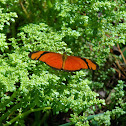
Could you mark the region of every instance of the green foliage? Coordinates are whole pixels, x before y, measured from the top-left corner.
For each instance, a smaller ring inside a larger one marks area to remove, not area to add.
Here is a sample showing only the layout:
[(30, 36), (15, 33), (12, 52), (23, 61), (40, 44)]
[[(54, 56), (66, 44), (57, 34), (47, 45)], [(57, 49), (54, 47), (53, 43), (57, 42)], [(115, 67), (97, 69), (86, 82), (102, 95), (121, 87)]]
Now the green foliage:
[[(6, 37), (7, 31), (9, 28), (8, 29), (9, 26), (7, 25), (10, 25), (10, 21), (13, 22), (14, 22), (14, 18), (18, 16), (17, 15), (15, 12), (5, 13), (1, 12), (5, 9), (4, 8), (0, 8), (0, 49), (3, 53), (4, 51), (4, 50), (8, 48), (8, 43), (6, 41)], [(4, 30), (4, 27), (6, 27), (6, 30)]]
[(94, 118), (97, 122), (98, 121), (99, 126), (100, 125), (104, 125), (106, 126), (110, 125), (110, 112), (108, 111), (107, 110), (104, 114), (97, 116)]
[[(10, 2), (9, 0), (3, 0), (0, 4), (0, 31), (1, 29), (0, 38), (0, 99), (1, 97), (0, 108), (1, 112), (0, 117), (0, 123), (7, 125), (25, 125), (27, 118), (30, 113), (42, 112), (42, 117), (35, 114), (35, 118), (40, 118), (39, 123), (41, 125), (47, 125), (46, 119), (48, 118), (51, 109), (54, 115), (59, 114), (62, 112), (66, 113), (71, 111), (70, 117), (71, 124), (75, 124), (77, 126), (89, 126), (92, 120), (97, 121), (99, 125), (110, 125), (111, 118), (119, 118), (126, 113), (126, 105), (124, 100), (125, 94), (123, 81), (119, 81), (117, 86), (113, 89), (116, 91), (112, 94), (112, 103), (110, 107), (106, 106), (109, 110), (100, 115), (95, 116), (95, 111), (102, 108), (103, 104), (105, 107), (105, 100), (97, 98), (99, 95), (91, 89), (97, 90), (103, 88), (110, 78), (114, 71), (113, 69), (105, 65), (106, 62), (109, 55), (110, 48), (109, 47), (119, 43), (125, 44), (125, 26), (126, 28), (125, 19), (125, 1), (121, 0), (115, 1), (93, 1), (95, 0), (88, 1), (78, 0), (74, 1), (64, 0), (60, 1), (56, 0), (52, 2), (51, 0), (43, 1), (35, 0), (37, 1), (23, 1), (25, 2), (15, 0)], [(82, 70), (73, 74), (61, 71), (54, 70), (41, 62), (29, 59), (28, 54), (33, 51), (38, 51), (40, 50), (46, 50), (61, 53), (65, 50), (69, 54), (71, 54), (92, 59), (100, 65), (100, 69), (93, 74), (91, 70)], [(93, 118), (89, 119), (90, 115), (93, 115)], [(36, 120), (33, 125), (39, 122)], [(30, 126), (32, 123), (27, 122)]]
[[(97, 116), (93, 119), (95, 119), (95, 121), (97, 121), (99, 125), (103, 125), (103, 124), (108, 126), (109, 124), (110, 126), (110, 121), (111, 117), (113, 121), (115, 119), (119, 119), (121, 116), (126, 114), (126, 103), (124, 98), (125, 96), (125, 91), (124, 89), (126, 86), (122, 80), (119, 80), (117, 86), (113, 89), (116, 91), (112, 93), (111, 96), (112, 96), (111, 99), (112, 102), (110, 106), (109, 104), (109, 109), (111, 110), (106, 111), (104, 114)], [(117, 120), (116, 124), (119, 124), (118, 120)]]

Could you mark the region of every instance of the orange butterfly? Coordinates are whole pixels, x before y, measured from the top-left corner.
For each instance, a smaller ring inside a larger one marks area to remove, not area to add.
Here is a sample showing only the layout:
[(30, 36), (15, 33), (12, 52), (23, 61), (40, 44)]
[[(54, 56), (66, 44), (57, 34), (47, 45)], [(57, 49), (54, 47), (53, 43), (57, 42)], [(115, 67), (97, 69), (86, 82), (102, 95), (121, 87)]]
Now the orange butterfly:
[(77, 71), (82, 69), (86, 69), (97, 70), (99, 67), (96, 63), (88, 59), (75, 56), (67, 56), (65, 52), (63, 55), (58, 53), (51, 52), (45, 51), (38, 51), (36, 52), (32, 52), (28, 54), (30, 55), (28, 55), (31, 59), (36, 60), (37, 60), (41, 61), (45, 63), (51, 67), (59, 70), (62, 70), (70, 72)]

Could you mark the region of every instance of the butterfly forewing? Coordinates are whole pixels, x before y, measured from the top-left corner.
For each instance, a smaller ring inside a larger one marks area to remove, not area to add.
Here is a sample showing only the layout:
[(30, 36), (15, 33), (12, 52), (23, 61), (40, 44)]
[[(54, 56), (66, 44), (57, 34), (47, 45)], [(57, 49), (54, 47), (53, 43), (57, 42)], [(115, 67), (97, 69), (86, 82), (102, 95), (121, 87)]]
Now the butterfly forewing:
[(64, 68), (63, 69), (67, 71), (75, 71), (83, 69), (90, 69), (94, 70), (98, 69), (98, 65), (92, 61), (88, 59), (74, 56), (67, 56), (67, 58), (65, 62)]
[(94, 62), (88, 59), (84, 58), (82, 58), (83, 60), (87, 62), (89, 69), (95, 70), (99, 69), (99, 66)]
[(31, 59), (38, 60), (44, 62), (48, 65), (54, 68), (58, 69), (62, 69), (62, 63), (63, 63), (62, 59), (62, 55), (58, 53), (49, 52), (45, 51), (39, 51), (37, 52), (33, 52), (29, 54), (29, 56)]
[(39, 57), (45, 53), (49, 53), (45, 51), (38, 51), (36, 52), (30, 52), (28, 56), (32, 59), (35, 60), (39, 60)]

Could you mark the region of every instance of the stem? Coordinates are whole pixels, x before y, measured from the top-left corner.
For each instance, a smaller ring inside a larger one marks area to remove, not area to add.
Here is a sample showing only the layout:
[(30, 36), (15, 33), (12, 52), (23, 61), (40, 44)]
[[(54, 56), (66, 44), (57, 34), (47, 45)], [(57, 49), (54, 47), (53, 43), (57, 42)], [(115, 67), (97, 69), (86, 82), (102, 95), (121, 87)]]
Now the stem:
[(45, 107), (43, 108), (31, 109), (26, 112), (25, 112), (21, 114), (20, 114), (11, 120), (6, 124), (3, 126), (8, 126), (15, 122), (16, 121), (20, 118), (22, 118), (33, 112), (44, 110), (42, 111), (47, 110), (49, 109), (50, 111), (51, 107)]
[(22, 8), (28, 19), (30, 18), (30, 15), (28, 13), (21, 0), (19, 0), (19, 2)]
[(47, 119), (51, 111), (47, 111), (44, 115), (41, 122), (41, 125), (44, 125), (44, 123)]
[(20, 107), (21, 102), (17, 104), (11, 109), (5, 113), (0, 117), (0, 124), (2, 121), (3, 120), (9, 116), (10, 114), (11, 116), (11, 112), (12, 113)]

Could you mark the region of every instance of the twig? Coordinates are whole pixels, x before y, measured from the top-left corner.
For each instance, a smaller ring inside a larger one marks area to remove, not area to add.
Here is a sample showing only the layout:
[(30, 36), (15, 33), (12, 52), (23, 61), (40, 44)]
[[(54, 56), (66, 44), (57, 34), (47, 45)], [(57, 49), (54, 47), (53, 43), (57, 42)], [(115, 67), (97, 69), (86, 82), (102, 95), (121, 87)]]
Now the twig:
[(119, 46), (119, 44), (117, 44), (117, 46), (120, 52), (123, 59), (126, 65), (126, 60)]

